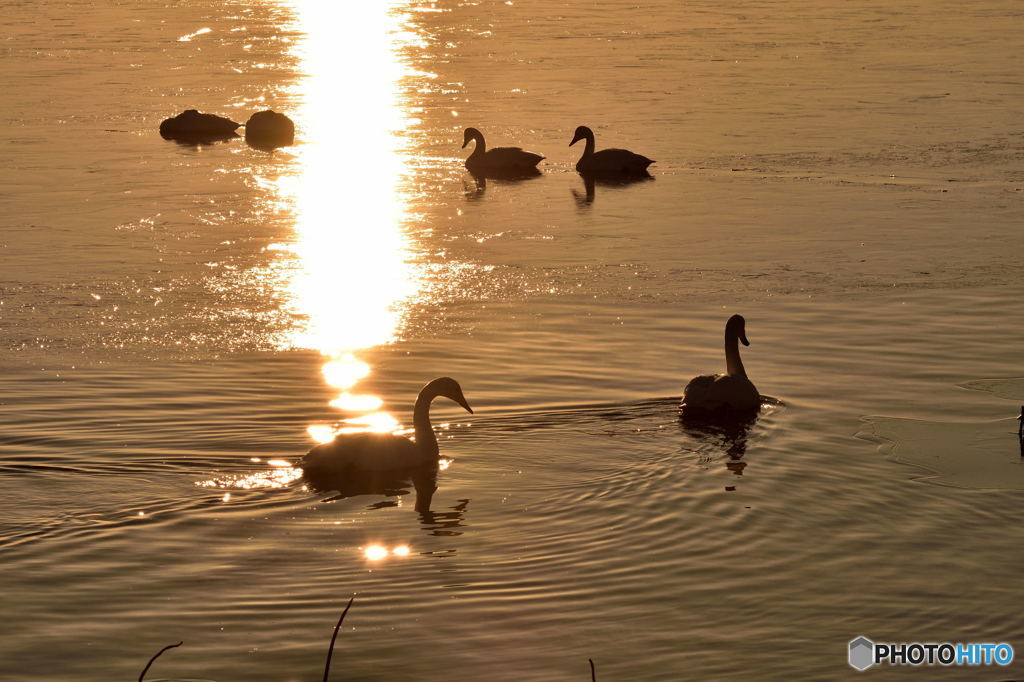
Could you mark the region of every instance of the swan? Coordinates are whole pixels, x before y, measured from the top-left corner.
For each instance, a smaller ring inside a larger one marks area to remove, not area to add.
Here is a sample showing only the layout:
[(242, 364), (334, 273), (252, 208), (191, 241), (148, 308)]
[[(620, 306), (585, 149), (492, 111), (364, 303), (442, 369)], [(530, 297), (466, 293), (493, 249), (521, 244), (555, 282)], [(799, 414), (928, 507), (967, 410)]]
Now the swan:
[(726, 374), (696, 376), (685, 387), (681, 405), (682, 409), (695, 408), (712, 411), (718, 410), (751, 411), (758, 409), (760, 405), (760, 395), (757, 389), (747, 376), (740, 357), (737, 341), (749, 346), (745, 333), (745, 319), (737, 314), (730, 317), (725, 327)]
[(467, 169), (473, 172), (524, 173), (539, 173), (535, 167), (544, 157), (540, 155), (525, 151), (518, 147), (501, 147), (487, 150), (483, 134), (475, 128), (470, 128), (465, 129), (462, 148), (466, 147), (470, 141), (476, 141), (474, 151), (466, 160), (465, 165)]
[(595, 152), (595, 139), (593, 131), (585, 126), (578, 126), (569, 147), (581, 140), (586, 140), (584, 153), (576, 165), (576, 171), (585, 174), (604, 174), (641, 175), (647, 174), (647, 169), (654, 161), (644, 156), (622, 149), (606, 149)]
[(463, 395), (460, 385), (452, 378), (442, 377), (433, 380), (422, 388), (415, 403), (413, 416), (415, 443), (405, 437), (392, 434), (363, 433), (338, 435), (333, 441), (315, 446), (301, 459), (299, 465), (307, 479), (342, 480), (348, 476), (365, 476), (412, 469), (437, 462), (439, 457), (438, 443), (429, 418), (430, 404), (434, 398), (441, 396), (451, 399), (472, 414), (472, 410)]

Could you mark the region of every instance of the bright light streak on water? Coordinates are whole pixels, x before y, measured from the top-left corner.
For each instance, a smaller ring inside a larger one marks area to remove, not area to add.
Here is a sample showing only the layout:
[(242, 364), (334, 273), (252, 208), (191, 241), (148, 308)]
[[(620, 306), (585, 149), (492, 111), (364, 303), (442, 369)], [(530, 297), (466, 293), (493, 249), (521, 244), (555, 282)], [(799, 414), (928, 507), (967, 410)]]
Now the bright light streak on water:
[[(304, 37), (295, 47), (306, 75), (299, 83), (302, 101), (299, 117), (306, 142), (297, 149), (300, 173), (277, 180), (281, 200), (295, 209), (297, 239), (290, 251), (301, 261), (301, 270), (288, 284), (294, 309), (308, 322), (294, 334), (293, 345), (317, 349), (328, 359), (323, 368), (324, 381), (343, 392), (329, 404), (347, 413), (378, 410), (383, 402), (375, 395), (352, 395), (351, 390), (373, 370), (355, 355), (356, 351), (394, 341), (409, 297), (417, 287), (409, 265), (409, 247), (402, 228), (408, 218), (406, 201), (399, 190), (407, 161), (400, 136), (408, 124), (399, 92), (399, 82), (411, 73), (398, 57), (398, 49), (419, 37), (404, 28), (404, 18), (391, 3), (344, 4), (298, 1), (293, 5)], [(395, 430), (400, 424), (387, 413), (370, 414), (330, 434), (322, 424), (309, 427), (313, 439), (323, 443), (339, 432)]]

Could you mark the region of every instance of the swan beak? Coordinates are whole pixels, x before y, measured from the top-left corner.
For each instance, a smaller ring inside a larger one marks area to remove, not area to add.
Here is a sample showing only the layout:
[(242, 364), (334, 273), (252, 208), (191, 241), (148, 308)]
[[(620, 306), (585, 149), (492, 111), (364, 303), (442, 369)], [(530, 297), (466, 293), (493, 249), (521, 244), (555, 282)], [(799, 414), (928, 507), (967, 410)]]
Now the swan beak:
[(570, 147), (583, 138), (577, 134), (569, 144)]
[(461, 390), (457, 390), (455, 395), (449, 395), (447, 396), (462, 407), (471, 414), (474, 414), (473, 409), (469, 405), (465, 398), (462, 394)]
[(744, 346), (749, 346), (750, 344), (745, 335), (745, 332), (741, 332), (740, 337), (739, 337)]
[(466, 139), (465, 139), (461, 148), (465, 148), (468, 144), (469, 140), (468, 138)]

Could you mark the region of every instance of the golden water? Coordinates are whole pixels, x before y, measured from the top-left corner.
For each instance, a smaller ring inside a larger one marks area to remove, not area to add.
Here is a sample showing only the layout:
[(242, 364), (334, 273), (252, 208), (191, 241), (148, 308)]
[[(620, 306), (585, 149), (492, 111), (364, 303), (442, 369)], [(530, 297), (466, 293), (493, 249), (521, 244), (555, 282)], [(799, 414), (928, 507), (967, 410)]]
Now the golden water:
[[(847, 676), (846, 641), (1023, 641), (1016, 538), (1024, 477), (1013, 418), (1024, 400), (1019, 370), (1024, 200), (1020, 10), (1015, 3), (665, 2), (584, 2), (218, 3), (196, 0), (186, 6), (19, 3), (4, 14), (0, 254), (0, 592), (0, 678), (44, 680), (134, 679), (152, 653), (175, 641), (146, 679), (316, 680), (340, 607), (356, 595), (335, 653), (334, 678), (377, 680), (587, 679), (591, 657), (601, 679), (832, 679)], [(458, 378), (476, 415), (439, 399), (433, 411), (446, 464), (429, 513), (416, 513), (409, 494), (329, 500), (304, 489), (293, 464), (315, 442), (349, 430), (407, 431), (418, 388), (442, 374)], [(747, 431), (681, 427), (674, 406), (689, 377), (722, 370), (721, 327), (734, 311), (747, 317), (746, 369), (773, 403)], [(190, 107), (243, 120), (267, 106), (294, 116), (298, 144), (268, 154), (236, 140), (194, 147), (160, 139), (159, 120)], [(653, 181), (587, 186), (572, 169), (579, 152), (567, 145), (577, 124), (595, 129), (598, 147), (625, 147), (656, 159)], [(492, 146), (519, 145), (547, 156), (537, 179), (478, 182), (463, 171), (462, 129), (480, 127)], [(1007, 670), (941, 669), (909, 673), (956, 679), (1019, 677), (1019, 663)]]

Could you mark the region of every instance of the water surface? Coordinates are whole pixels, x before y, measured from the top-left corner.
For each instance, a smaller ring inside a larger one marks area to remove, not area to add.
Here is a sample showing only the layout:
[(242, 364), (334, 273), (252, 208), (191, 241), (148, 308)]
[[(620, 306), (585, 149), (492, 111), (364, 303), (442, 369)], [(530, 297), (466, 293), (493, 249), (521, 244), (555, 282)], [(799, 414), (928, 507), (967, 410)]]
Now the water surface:
[[(149, 678), (318, 680), (331, 629), (348, 597), (357, 597), (336, 649), (334, 676), (370, 680), (585, 679), (593, 657), (601, 679), (844, 678), (847, 641), (1024, 641), (1015, 532), (1023, 520), (1016, 425), (1020, 404), (1024, 173), (1019, 64), (1021, 9), (1014, 3), (673, 3), (407, 2), (328, 10), (313, 2), (145, 4), (130, 0), (114, 6), (22, 2), (4, 13), (3, 191), (0, 195), (0, 346), (4, 347), (0, 423), (1, 671), (22, 679), (132, 680), (154, 651), (183, 639), (152, 668)], [(409, 494), (336, 499), (304, 489), (291, 465), (312, 445), (342, 428), (408, 428), (416, 391), (441, 374), (460, 380), (475, 416), (439, 399), (434, 411), (443, 454), (451, 459), (427, 513), (417, 513)], [(721, 329), (735, 311), (747, 317), (746, 368), (770, 403), (750, 428), (715, 430), (680, 425), (675, 404), (689, 377), (722, 370)], [(266, 106), (295, 116), (298, 144), (267, 153), (237, 139), (196, 147), (159, 138), (159, 121), (188, 107), (244, 119)], [(652, 181), (587, 186), (572, 168), (579, 152), (566, 146), (581, 123), (596, 130), (598, 147), (623, 146), (656, 159)], [(462, 129), (481, 127), (491, 145), (518, 144), (548, 157), (537, 179), (478, 182), (462, 169)], [(874, 670), (877, 677), (1001, 678), (1024, 673), (1012, 670)], [(368, 559), (374, 545), (410, 551)]]

